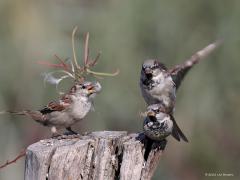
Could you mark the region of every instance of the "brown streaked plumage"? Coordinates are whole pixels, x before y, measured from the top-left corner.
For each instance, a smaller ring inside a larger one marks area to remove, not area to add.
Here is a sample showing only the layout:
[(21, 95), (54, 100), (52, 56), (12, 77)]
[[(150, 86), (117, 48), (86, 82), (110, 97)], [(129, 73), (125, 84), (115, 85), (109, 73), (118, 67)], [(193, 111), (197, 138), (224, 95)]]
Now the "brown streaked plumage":
[(52, 101), (46, 106), (42, 109), (37, 111), (27, 110), (15, 112), (13, 111), (7, 111), (10, 113), (20, 115), (25, 115), (42, 124), (42, 125), (51, 127), (52, 132), (55, 136), (57, 133), (57, 129), (65, 128), (69, 131), (75, 133), (71, 130), (71, 126), (81, 120), (85, 117), (92, 107), (93, 97), (94, 99), (95, 95), (101, 91), (101, 85), (97, 82), (98, 83), (86, 82), (81, 83), (75, 83), (68, 93), (64, 95), (57, 101)]

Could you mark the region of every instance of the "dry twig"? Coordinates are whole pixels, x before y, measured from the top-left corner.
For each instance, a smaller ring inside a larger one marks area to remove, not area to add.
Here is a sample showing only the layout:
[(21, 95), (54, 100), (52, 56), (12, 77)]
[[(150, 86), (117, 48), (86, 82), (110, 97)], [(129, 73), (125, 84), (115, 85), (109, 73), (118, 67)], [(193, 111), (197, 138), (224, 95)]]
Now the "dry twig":
[[(56, 71), (45, 74), (44, 81), (46, 81), (56, 85), (56, 86), (67, 76), (71, 77), (72, 78), (77, 81), (81, 81), (80, 82), (84, 81), (87, 75), (92, 75), (95, 77), (99, 78), (99, 76), (115, 76), (120, 72), (117, 69), (114, 73), (96, 72), (90, 69), (96, 65), (99, 59), (101, 53), (99, 52), (94, 60), (90, 59), (89, 52), (89, 33), (86, 33), (85, 39), (84, 42), (84, 50), (83, 61), (83, 65), (79, 65), (78, 61), (77, 60), (75, 44), (75, 36), (78, 29), (78, 27), (73, 28), (72, 36), (72, 46), (73, 58), (70, 62), (70, 64), (69, 64), (56, 55), (55, 56), (60, 62), (59, 64), (55, 64), (43, 61), (39, 61), (38, 63), (42, 65), (45, 65), (49, 67), (58, 68), (63, 69), (60, 71)], [(56, 73), (54, 72), (64, 74), (59, 78), (57, 78), (53, 77), (53, 73), (54, 75)], [(51, 80), (54, 79), (54, 81)]]
[(0, 169), (4, 168), (9, 165), (17, 162), (18, 160), (26, 155), (26, 149), (23, 150), (12, 160), (11, 161), (7, 160), (6, 163), (0, 166)]

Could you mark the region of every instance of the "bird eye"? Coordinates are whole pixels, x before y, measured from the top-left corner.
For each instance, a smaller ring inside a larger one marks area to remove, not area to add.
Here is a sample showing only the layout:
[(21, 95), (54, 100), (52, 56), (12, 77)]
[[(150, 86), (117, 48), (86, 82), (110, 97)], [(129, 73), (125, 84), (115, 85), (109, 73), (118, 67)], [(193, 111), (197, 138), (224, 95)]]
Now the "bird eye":
[(82, 89), (85, 89), (87, 87), (84, 85), (82, 85)]

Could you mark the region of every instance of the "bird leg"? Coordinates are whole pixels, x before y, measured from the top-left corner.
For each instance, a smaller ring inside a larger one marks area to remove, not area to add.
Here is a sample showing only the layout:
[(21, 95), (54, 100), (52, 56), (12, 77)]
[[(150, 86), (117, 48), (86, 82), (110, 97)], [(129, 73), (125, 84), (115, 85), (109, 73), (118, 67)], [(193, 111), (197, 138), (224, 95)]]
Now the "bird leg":
[(66, 130), (68, 130), (69, 133), (66, 134), (70, 135), (77, 135), (78, 133), (72, 130), (71, 127), (67, 127)]
[(56, 137), (62, 136), (57, 132), (57, 128), (54, 126), (52, 126), (51, 129), (52, 134), (52, 138), (58, 138)]

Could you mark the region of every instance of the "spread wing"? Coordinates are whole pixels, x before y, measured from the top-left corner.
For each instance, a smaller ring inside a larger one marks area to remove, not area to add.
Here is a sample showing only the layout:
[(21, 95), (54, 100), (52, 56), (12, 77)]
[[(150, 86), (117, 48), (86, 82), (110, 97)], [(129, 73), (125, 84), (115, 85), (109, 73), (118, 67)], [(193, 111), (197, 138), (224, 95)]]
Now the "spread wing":
[(183, 64), (182, 65), (178, 65), (171, 69), (169, 71), (174, 83), (175, 83), (176, 87), (177, 90), (181, 84), (182, 81), (187, 73), (193, 66), (193, 65), (197, 63), (198, 62), (194, 62), (193, 64), (193, 62), (189, 60), (190, 61), (187, 61)]
[(178, 65), (173, 68), (169, 70), (169, 72), (176, 86), (176, 89), (178, 89), (182, 81), (187, 73), (194, 65), (198, 63), (202, 60), (218, 47), (222, 42), (223, 41), (219, 40), (215, 42), (211, 44), (210, 44), (204, 48), (197, 52), (193, 55), (187, 60), (182, 64), (180, 65)]
[(39, 111), (43, 114), (47, 114), (55, 111), (61, 111), (65, 110), (69, 105), (70, 107), (71, 101), (71, 100), (69, 96), (66, 95), (64, 96), (58, 101), (53, 101), (51, 102), (46, 106), (42, 109)]

